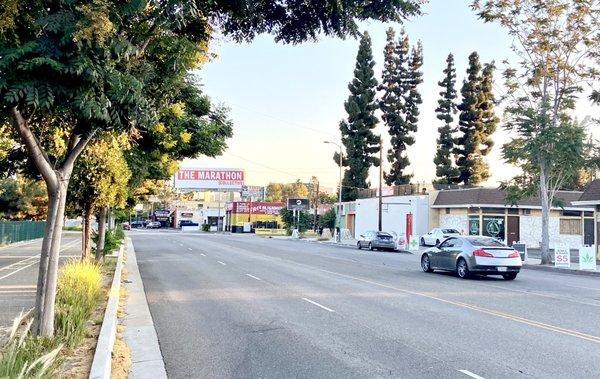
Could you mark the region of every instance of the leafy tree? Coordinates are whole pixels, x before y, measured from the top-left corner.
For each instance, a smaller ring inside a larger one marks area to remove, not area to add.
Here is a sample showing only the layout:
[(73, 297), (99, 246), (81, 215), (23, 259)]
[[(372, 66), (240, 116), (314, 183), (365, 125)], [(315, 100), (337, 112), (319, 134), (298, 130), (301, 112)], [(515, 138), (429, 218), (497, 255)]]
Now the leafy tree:
[(308, 213), (300, 210), (300, 214), (299, 225), (297, 221), (297, 213), (294, 217), (294, 212), (285, 208), (283, 208), (279, 211), (286, 229), (289, 231), (293, 229), (297, 226), (299, 227), (299, 232), (303, 232), (311, 228), (313, 221), (312, 216)]
[[(287, 1), (216, 1), (182, 0), (154, 1), (150, 7), (147, 1), (116, 1), (112, 0), (47, 2), (36, 0), (8, 0), (0, 10), (0, 125), (10, 122), (34, 165), (46, 183), (48, 194), (48, 216), (40, 260), (35, 312), (36, 320), (35, 331), (44, 336), (52, 336), (54, 331), (54, 305), (61, 231), (68, 185), (76, 160), (98, 131), (123, 131), (142, 130), (155, 125), (161, 104), (169, 102), (168, 94), (176, 93), (183, 77), (206, 59), (206, 46), (214, 29), (237, 40), (250, 40), (258, 33), (272, 33), (278, 41), (293, 43), (315, 38), (321, 33), (340, 37), (358, 34), (356, 20), (377, 19), (384, 21), (398, 21), (420, 13), (420, 1), (359, 1), (342, 7), (338, 1), (307, 2)], [(58, 130), (63, 134), (64, 148), (61, 155), (51, 156), (46, 149), (44, 136), (55, 137)]]
[[(128, 182), (131, 175), (122, 152), (123, 145), (127, 143), (123, 136), (117, 136), (107, 133), (88, 145), (75, 166), (70, 183), (68, 202), (70, 208), (81, 213), (83, 217), (82, 248), (82, 259), (90, 258), (91, 220), (96, 208), (105, 208), (111, 206), (124, 206)], [(99, 258), (103, 249), (102, 244), (106, 214), (104, 213), (103, 217), (99, 217), (98, 224), (99, 224), (99, 240), (96, 257)]]
[(332, 230), (336, 227), (336, 222), (337, 216), (335, 207), (333, 207), (330, 209), (322, 215), (320, 216), (319, 221), (319, 226), (323, 228), (328, 228)]
[(459, 170), (458, 181), (468, 185), (476, 185), (490, 178), (489, 167), (484, 158), (490, 151), (493, 144), (491, 137), (496, 128), (498, 120), (494, 114), (493, 105), (494, 99), (492, 91), (492, 74), (494, 68), (492, 64), (486, 64), (482, 71), (478, 54), (474, 51), (469, 57), (469, 66), (467, 70), (468, 77), (464, 82), (461, 90), (462, 102), (458, 106), (459, 114), (459, 129), (460, 133), (454, 150), (458, 157), (456, 162)]
[(437, 150), (434, 158), (434, 162), (436, 166), (436, 183), (443, 184), (453, 184), (459, 173), (457, 168), (453, 165), (452, 154), (454, 147), (454, 140), (453, 136), (454, 128), (453, 123), (454, 119), (453, 116), (457, 111), (456, 101), (457, 93), (455, 88), (456, 74), (453, 55), (450, 53), (446, 60), (447, 65), (443, 72), (445, 77), (438, 84), (442, 89), (439, 93), (438, 107), (436, 108), (437, 118), (443, 122), (443, 125), (438, 128)]
[(337, 195), (332, 194), (323, 192), (320, 192), (319, 195), (319, 204), (335, 204), (338, 200), (338, 199)]
[(23, 220), (44, 220), (46, 217), (46, 212), (47, 198), (43, 183), (20, 176), (14, 178), (9, 178), (0, 180), (0, 219)]
[(521, 168), (523, 173), (503, 185), (517, 197), (538, 193), (542, 210), (541, 264), (550, 264), (549, 245), (549, 224), (550, 208), (555, 201), (555, 194), (562, 186), (580, 167), (583, 151), (581, 147), (583, 139), (581, 128), (572, 121), (576, 99), (581, 92), (583, 83), (596, 84), (600, 74), (593, 65), (600, 53), (600, 32), (598, 25), (600, 6), (596, 1), (540, 0), (529, 0), (519, 2), (493, 1), (474, 1), (471, 6), (485, 22), (499, 22), (514, 38), (513, 49), (520, 59), (516, 67), (510, 67), (504, 72), (510, 105), (506, 108), (505, 127), (517, 137), (503, 147), (503, 154), (507, 160)]
[[(375, 99), (377, 84), (374, 74), (373, 67), (375, 63), (372, 56), (371, 40), (368, 33), (364, 32), (361, 38), (354, 73), (354, 79), (349, 83), (350, 96), (344, 105), (348, 116), (347, 120), (340, 121), (340, 128), (343, 144), (346, 150), (346, 155), (342, 160), (342, 164), (349, 169), (345, 171), (342, 183), (342, 201), (352, 201), (358, 197), (358, 189), (369, 187), (368, 178), (369, 170), (372, 165), (379, 165), (379, 159), (373, 155), (379, 151), (380, 138), (373, 133), (378, 121), (374, 114), (378, 106)], [(339, 162), (339, 152), (334, 155), (334, 162)]]
[(288, 198), (309, 198), (309, 190), (306, 184), (302, 183), (299, 179), (294, 182), (290, 183), (269, 183), (266, 189), (266, 200), (272, 202), (286, 202)]

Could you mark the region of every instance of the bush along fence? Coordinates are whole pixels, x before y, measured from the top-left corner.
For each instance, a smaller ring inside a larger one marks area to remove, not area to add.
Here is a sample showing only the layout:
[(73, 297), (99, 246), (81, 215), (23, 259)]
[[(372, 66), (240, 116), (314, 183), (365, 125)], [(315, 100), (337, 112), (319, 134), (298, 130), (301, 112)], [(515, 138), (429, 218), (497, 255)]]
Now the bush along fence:
[(17, 242), (31, 240), (43, 237), (44, 233), (45, 221), (0, 221), (0, 245), (3, 245)]

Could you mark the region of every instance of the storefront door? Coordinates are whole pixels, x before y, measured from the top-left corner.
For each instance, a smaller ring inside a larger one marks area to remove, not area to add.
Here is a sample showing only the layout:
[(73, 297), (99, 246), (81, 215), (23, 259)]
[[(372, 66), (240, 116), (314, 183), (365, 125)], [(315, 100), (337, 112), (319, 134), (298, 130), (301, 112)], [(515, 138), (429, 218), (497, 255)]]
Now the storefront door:
[(520, 225), (520, 220), (519, 216), (507, 216), (507, 243), (510, 247), (514, 243), (520, 241), (520, 231), (519, 233)]

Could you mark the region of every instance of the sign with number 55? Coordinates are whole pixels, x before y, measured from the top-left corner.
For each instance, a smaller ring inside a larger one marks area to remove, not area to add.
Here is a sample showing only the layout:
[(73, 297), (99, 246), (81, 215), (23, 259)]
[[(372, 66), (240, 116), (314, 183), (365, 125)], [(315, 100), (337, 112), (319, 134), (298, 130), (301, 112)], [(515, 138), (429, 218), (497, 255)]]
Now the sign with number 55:
[(570, 268), (570, 250), (568, 246), (563, 244), (564, 245), (558, 245), (555, 249), (555, 267), (556, 267)]

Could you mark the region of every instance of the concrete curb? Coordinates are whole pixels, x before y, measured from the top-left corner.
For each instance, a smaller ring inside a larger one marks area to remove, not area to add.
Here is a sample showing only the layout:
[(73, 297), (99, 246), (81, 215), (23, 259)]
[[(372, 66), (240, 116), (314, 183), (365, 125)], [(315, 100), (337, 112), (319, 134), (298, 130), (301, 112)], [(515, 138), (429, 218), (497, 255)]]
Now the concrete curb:
[(598, 271), (579, 270), (563, 268), (555, 268), (554, 266), (530, 264), (525, 264), (521, 267), (524, 269), (529, 269), (533, 270), (551, 272), (568, 274), (573, 275), (600, 277), (600, 272)]
[(109, 297), (102, 324), (89, 376), (90, 379), (107, 379), (111, 377), (112, 352), (116, 336), (117, 324), (117, 313), (119, 300), (121, 280), (121, 274), (123, 266), (123, 250), (120, 249), (111, 287)]
[(129, 372), (129, 379), (135, 379), (137, 378), (144, 379), (148, 378), (159, 379), (167, 378), (166, 370), (153, 320), (151, 315), (138, 266), (135, 251), (131, 240), (128, 236), (127, 241), (127, 261), (125, 267), (128, 273), (127, 279), (125, 286), (128, 292), (128, 297), (126, 305), (126, 315), (124, 319), (124, 323), (126, 327), (124, 334), (125, 341), (131, 351), (132, 357), (132, 366)]

